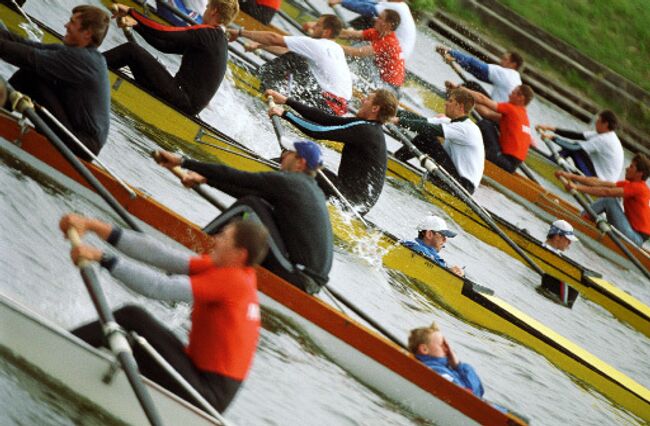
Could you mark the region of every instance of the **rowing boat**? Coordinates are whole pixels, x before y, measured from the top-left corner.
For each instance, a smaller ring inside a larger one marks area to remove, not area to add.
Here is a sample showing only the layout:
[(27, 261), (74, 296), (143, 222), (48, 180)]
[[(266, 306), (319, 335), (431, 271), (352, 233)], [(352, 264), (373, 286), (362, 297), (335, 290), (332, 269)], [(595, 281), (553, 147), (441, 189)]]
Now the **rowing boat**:
[[(406, 248), (390, 235), (377, 231), (378, 246), (387, 253), (383, 259), (384, 264), (388, 267), (402, 272), (424, 284), (440, 298), (443, 303), (470, 321), (511, 337), (545, 356), (560, 368), (589, 384), (620, 404), (644, 417), (649, 409), (650, 397), (647, 390), (613, 368), (512, 306), (476, 286), (469, 280), (460, 278), (422, 256)], [(111, 73), (112, 95), (114, 102), (145, 123), (155, 126), (154, 132), (158, 135), (162, 132), (183, 140), (181, 147), (203, 152), (212, 159), (237, 168), (250, 171), (269, 171), (272, 165), (244, 147), (225, 140), (217, 130), (194, 117), (190, 117), (174, 110), (136, 86), (125, 76)], [(359, 240), (367, 238), (367, 230), (358, 222), (352, 221), (352, 225), (332, 206), (330, 212), (336, 237), (353, 247)]]
[[(287, 318), (305, 332), (326, 355), (367, 385), (394, 400), (411, 412), (444, 424), (524, 424), (521, 420), (511, 415), (505, 415), (477, 397), (437, 375), (400, 347), (362, 326), (318, 299), (308, 295), (260, 267), (258, 271), (258, 285), (262, 307)], [(83, 394), (110, 412), (125, 417), (131, 424), (143, 424), (144, 420), (121, 413), (113, 404), (112, 399), (131, 396), (129, 392), (119, 388), (99, 386), (91, 377), (101, 377), (102, 367), (112, 362), (109, 356), (91, 349), (55, 326), (37, 328), (33, 323), (45, 324), (22, 308), (18, 308), (6, 298), (0, 298), (0, 339), (0, 344), (77, 391), (83, 390)], [(211, 247), (210, 238), (197, 227), (140, 192), (132, 199), (117, 181), (92, 164), (84, 163), (117, 200), (132, 214), (169, 237), (198, 252), (207, 252)], [(0, 113), (1, 136), (18, 144), (0, 141), (0, 149), (48, 175), (56, 174), (55, 169), (72, 179), (85, 185), (80, 176), (44, 138), (30, 128), (23, 129), (14, 118)], [(101, 359), (93, 370), (79, 370), (78, 358), (71, 358), (69, 362), (51, 362), (47, 359), (50, 353), (63, 346), (65, 350), (76, 352), (88, 352)], [(167, 424), (203, 424), (198, 422), (181, 423), (186, 414), (173, 411), (185, 411), (187, 404), (179, 405), (178, 399), (162, 393), (171, 400), (170, 419), (180, 419)], [(35, 337), (31, 329), (43, 334), (37, 334), (41, 342), (53, 342), (46, 354), (28, 342)], [(124, 404), (138, 413), (134, 402)], [(23, 328), (14, 329), (13, 324), (27, 323)]]

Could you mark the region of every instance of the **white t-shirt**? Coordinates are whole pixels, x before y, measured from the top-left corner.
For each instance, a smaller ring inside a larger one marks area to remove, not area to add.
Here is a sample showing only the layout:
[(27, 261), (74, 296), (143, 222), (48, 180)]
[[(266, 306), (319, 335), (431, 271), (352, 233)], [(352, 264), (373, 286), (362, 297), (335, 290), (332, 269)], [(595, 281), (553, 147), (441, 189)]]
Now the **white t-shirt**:
[(514, 89), (522, 84), (521, 78), (519, 72), (513, 69), (503, 67), (499, 65), (492, 64), (488, 64), (488, 77), (493, 86), (491, 97), (496, 103), (508, 102), (510, 93)]
[(473, 184), (475, 189), (479, 186), (484, 170), (485, 154), (482, 135), (477, 125), (469, 119), (459, 121), (451, 122), (448, 117), (442, 117), (438, 118), (429, 118), (427, 121), (433, 124), (441, 124), (444, 134), (444, 140), (443, 147), (452, 160), (460, 176), (466, 178)]
[(617, 182), (621, 176), (624, 165), (624, 155), (623, 148), (619, 139), (614, 131), (605, 132), (600, 134), (594, 131), (586, 131), (582, 133), (587, 141), (580, 141), (580, 145), (583, 150), (588, 153), (594, 166), (597, 177), (602, 180), (610, 182)]
[(325, 39), (315, 39), (304, 36), (285, 36), (284, 40), (289, 50), (304, 57), (308, 60), (309, 67), (317, 81), (323, 90), (348, 100), (352, 97), (352, 80), (344, 52), (340, 45), (331, 40)]
[(404, 60), (408, 59), (412, 53), (415, 45), (416, 37), (416, 26), (408, 5), (404, 2), (389, 2), (387, 1), (378, 3), (375, 7), (378, 15), (384, 10), (389, 9), (396, 11), (400, 16), (401, 22), (395, 32), (400, 44), (402, 51), (402, 56)]

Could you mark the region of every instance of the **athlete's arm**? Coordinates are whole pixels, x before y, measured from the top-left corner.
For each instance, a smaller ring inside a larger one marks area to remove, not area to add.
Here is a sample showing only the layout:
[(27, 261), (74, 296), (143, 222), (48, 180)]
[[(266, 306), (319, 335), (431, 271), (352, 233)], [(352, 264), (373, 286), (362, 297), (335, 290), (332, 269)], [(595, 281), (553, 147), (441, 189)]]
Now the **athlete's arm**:
[(129, 9), (129, 15), (139, 23), (132, 28), (137, 32), (152, 46), (163, 53), (183, 54), (188, 48), (196, 43), (196, 30), (191, 27), (175, 27), (162, 25), (145, 17), (133, 9)]
[(375, 56), (375, 52), (372, 45), (368, 45), (359, 47), (348, 46), (342, 45), (342, 48), (347, 56), (358, 57), (364, 57)]
[(413, 113), (406, 111), (399, 111), (398, 114), (399, 120), (398, 124), (402, 127), (405, 127), (420, 134), (425, 134), (431, 137), (444, 136), (444, 132), (441, 125), (429, 123), (426, 119)]
[(342, 39), (359, 40), (363, 39), (363, 31), (359, 30), (349, 29), (343, 29), (340, 33), (338, 37)]
[(274, 46), (287, 47), (285, 40), (283, 35), (268, 31), (258, 31), (242, 30), (240, 34), (238, 30), (236, 33), (238, 35), (259, 43), (264, 46)]
[(288, 98), (285, 103), (305, 118), (316, 123), (324, 125), (338, 125), (350, 122), (350, 117), (342, 117), (329, 114), (315, 107), (310, 106), (292, 98)]
[(555, 134), (562, 137), (575, 140), (586, 140), (586, 138), (582, 132), (578, 132), (570, 130), (556, 128), (554, 131)]
[(476, 58), (470, 55), (464, 54), (458, 51), (454, 50), (450, 50), (449, 53), (456, 61), (461, 67), (469, 72), (474, 76), (480, 80), (486, 82), (490, 83), (489, 76), (488, 65)]

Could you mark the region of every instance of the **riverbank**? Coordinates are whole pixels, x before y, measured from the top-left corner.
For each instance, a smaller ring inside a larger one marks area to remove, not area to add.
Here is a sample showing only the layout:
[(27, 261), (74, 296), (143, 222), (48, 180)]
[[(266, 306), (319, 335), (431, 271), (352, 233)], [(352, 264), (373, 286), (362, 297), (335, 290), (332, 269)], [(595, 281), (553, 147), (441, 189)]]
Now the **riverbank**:
[[(546, 27), (540, 26), (541, 31), (537, 30), (535, 21), (528, 22), (524, 25), (517, 25), (517, 32), (522, 27), (528, 27), (523, 31), (535, 33), (534, 38), (547, 30), (551, 32), (545, 40), (545, 35), (539, 35), (543, 46), (525, 45), (523, 39), (513, 32), (513, 28), (496, 22), (484, 13), (479, 13), (474, 5), (466, 0), (417, 0), (411, 3), (414, 10), (426, 13), (442, 10), (454, 16), (462, 25), (482, 38), (498, 44), (504, 48), (519, 51), (524, 55), (527, 64), (543, 72), (549, 79), (558, 83), (585, 100), (590, 100), (601, 109), (613, 109), (628, 126), (639, 130), (631, 132), (638, 143), (647, 146), (647, 137), (637, 135), (650, 133), (650, 110), (647, 105), (645, 86), (641, 86), (641, 80), (647, 86), (645, 79), (631, 81), (609, 69), (609, 63), (600, 64), (581, 48), (572, 55), (567, 53), (570, 44), (558, 39), (562, 35), (552, 33), (552, 27), (565, 25), (566, 21), (547, 23)], [(609, 38), (606, 43), (600, 43), (600, 38), (607, 38), (608, 31), (598, 32), (600, 19), (583, 14), (574, 17), (576, 22), (574, 26), (584, 32), (583, 37), (591, 38), (592, 44), (602, 44), (599, 58), (608, 50), (615, 51), (618, 44), (625, 46), (640, 31), (650, 31), (646, 29), (631, 28), (628, 32), (625, 27), (620, 29), (621, 35)], [(529, 14), (539, 14), (538, 20), (553, 21), (554, 14), (568, 13), (574, 15), (570, 9), (554, 10), (552, 14), (543, 12), (543, 8), (535, 3), (534, 9), (531, 2), (523, 2), (516, 7), (527, 10)], [(559, 59), (555, 54), (547, 52), (549, 46), (556, 48), (560, 55), (582, 56), (582, 58)], [(510, 6), (511, 0), (490, 1), (494, 8), (503, 9)], [(633, 59), (641, 63), (648, 57), (646, 52)], [(605, 7), (597, 9), (597, 16), (603, 16), (609, 9)], [(609, 14), (609, 20), (620, 24), (621, 20), (614, 14)], [(638, 63), (636, 73), (649, 73)], [(636, 0), (628, 0), (624, 3), (636, 3)], [(579, 47), (583, 43), (582, 39), (577, 39)], [(550, 10), (547, 1), (541, 2)], [(519, 10), (509, 11), (514, 16)], [(640, 45), (639, 51), (648, 49)], [(516, 16), (518, 21), (525, 22), (522, 18)], [(548, 38), (558, 38), (556, 43)], [(512, 15), (506, 20), (511, 21)], [(559, 43), (567, 46), (558, 46)]]

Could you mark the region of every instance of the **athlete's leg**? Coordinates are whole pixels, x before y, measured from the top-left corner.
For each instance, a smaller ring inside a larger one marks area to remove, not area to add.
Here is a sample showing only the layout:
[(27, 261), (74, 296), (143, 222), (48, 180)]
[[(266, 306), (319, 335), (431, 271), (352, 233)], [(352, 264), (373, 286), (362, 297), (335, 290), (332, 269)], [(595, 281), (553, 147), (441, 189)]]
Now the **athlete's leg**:
[(634, 230), (631, 226), (617, 198), (601, 198), (590, 205), (596, 214), (605, 213), (608, 222), (624, 234), (638, 246), (642, 246), (645, 240), (644, 236)]

